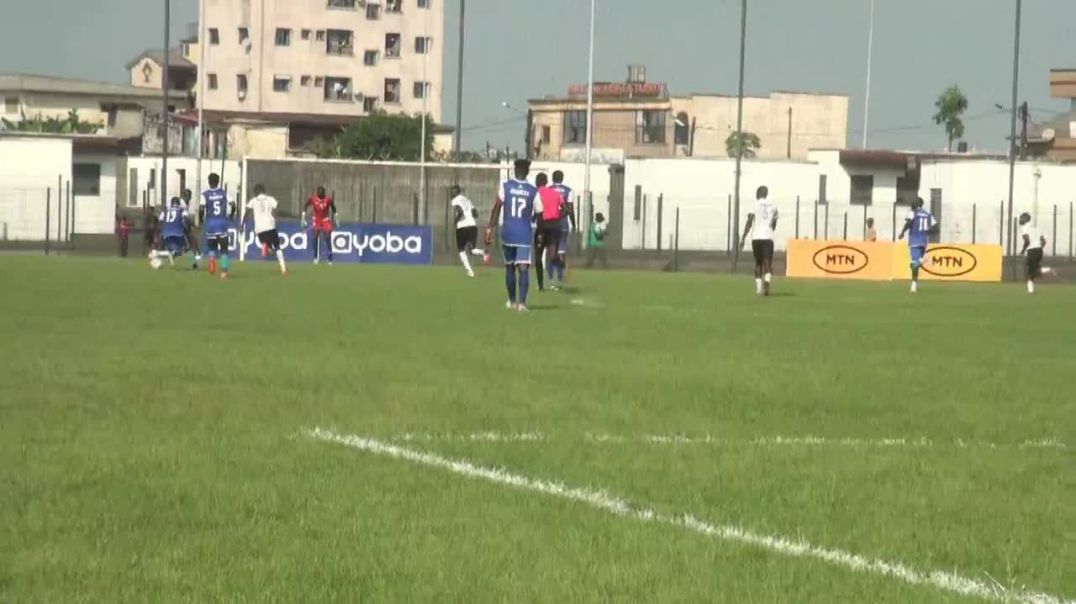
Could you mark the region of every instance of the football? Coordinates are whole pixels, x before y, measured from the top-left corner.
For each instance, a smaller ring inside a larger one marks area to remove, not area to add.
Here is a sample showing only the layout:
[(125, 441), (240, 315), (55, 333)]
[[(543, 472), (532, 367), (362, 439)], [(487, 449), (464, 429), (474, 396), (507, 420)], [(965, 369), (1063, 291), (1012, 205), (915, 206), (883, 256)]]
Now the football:
[(160, 269), (162, 265), (162, 261), (158, 258), (154, 258), (150, 260), (150, 265), (153, 270), (157, 270)]

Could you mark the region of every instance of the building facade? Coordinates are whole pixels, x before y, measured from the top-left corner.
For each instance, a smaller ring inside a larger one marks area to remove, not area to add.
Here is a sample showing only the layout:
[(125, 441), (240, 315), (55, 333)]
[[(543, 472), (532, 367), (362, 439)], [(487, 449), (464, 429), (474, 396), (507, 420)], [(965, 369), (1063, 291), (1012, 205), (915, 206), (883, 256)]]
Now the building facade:
[[(595, 83), (594, 130), (593, 144), (598, 157), (607, 159), (689, 157), (716, 158), (729, 156), (726, 141), (736, 130), (737, 100), (735, 96), (708, 94), (671, 96), (666, 84), (646, 82), (644, 69), (634, 66), (626, 82)], [(757, 135), (761, 144), (754, 155), (761, 159), (806, 159), (808, 150), (814, 148), (843, 148), (847, 138), (848, 96), (841, 95), (794, 92), (775, 92), (766, 97), (746, 97), (744, 104), (744, 131)], [(580, 157), (586, 144), (587, 122), (586, 115), (587, 89), (586, 85), (574, 85), (564, 97), (549, 97), (530, 101), (527, 140), (531, 156), (543, 160), (570, 160)]]
[(1064, 162), (1076, 162), (1076, 68), (1051, 70), (1050, 76), (1051, 96), (1070, 101), (1070, 109), (1068, 113), (1056, 117), (1049, 123), (1039, 129), (1038, 136), (1046, 147), (1046, 156), (1052, 159)]
[(440, 123), (443, 88), (443, 0), (203, 0), (205, 21), (200, 27), (203, 39), (186, 39), (180, 49), (184, 59), (198, 65), (201, 58), (200, 44), (205, 44), (205, 66), (198, 66), (205, 80), (197, 86), (204, 89), (203, 109), (223, 112), (349, 116), (358, 117), (382, 110), (392, 113), (427, 114)]

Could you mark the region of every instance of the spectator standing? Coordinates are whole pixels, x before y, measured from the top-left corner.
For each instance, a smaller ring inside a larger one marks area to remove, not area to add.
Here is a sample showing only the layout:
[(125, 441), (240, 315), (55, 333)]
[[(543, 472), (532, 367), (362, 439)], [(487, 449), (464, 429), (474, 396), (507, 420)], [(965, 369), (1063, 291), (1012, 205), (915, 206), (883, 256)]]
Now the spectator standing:
[(130, 224), (127, 217), (123, 216), (119, 221), (117, 231), (119, 246), (119, 256), (125, 258), (128, 256), (129, 244), (129, 238)]
[(607, 226), (604, 215), (597, 212), (588, 232), (587, 243), (587, 260), (586, 267), (591, 269), (597, 260), (603, 269), (608, 269), (608, 264), (604, 241), (607, 231)]

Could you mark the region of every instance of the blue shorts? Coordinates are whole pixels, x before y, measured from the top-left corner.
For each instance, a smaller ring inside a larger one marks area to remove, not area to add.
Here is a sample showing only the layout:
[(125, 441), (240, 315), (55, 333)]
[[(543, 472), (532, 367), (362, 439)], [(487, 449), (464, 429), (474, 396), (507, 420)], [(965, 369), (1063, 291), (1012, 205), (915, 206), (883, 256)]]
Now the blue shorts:
[(910, 246), (909, 249), (912, 264), (917, 265), (921, 265), (924, 257), (926, 253), (926, 246)]
[(521, 246), (503, 245), (503, 250), (504, 260), (506, 265), (530, 265), (532, 262), (532, 250), (531, 246)]
[(164, 238), (163, 243), (165, 249), (174, 256), (180, 255), (184, 252), (187, 242), (185, 236), (169, 236)]

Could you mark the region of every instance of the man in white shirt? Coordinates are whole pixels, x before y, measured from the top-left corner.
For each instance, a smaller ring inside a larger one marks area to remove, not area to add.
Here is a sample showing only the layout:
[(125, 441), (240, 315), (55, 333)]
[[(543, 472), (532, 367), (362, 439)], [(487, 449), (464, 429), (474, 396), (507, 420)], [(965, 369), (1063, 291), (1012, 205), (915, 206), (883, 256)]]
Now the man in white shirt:
[(778, 219), (778, 212), (776, 206), (768, 198), (768, 187), (762, 186), (757, 189), (755, 209), (749, 213), (740, 245), (741, 248), (745, 246), (747, 238), (754, 226), (755, 231), (752, 241), (752, 246), (755, 263), (755, 274), (756, 294), (769, 296), (772, 278), (772, 263), (774, 252), (774, 243), (773, 239)]
[(1021, 255), (1026, 253), (1027, 283), (1028, 293), (1035, 293), (1035, 282), (1041, 275), (1054, 273), (1052, 268), (1042, 266), (1043, 257), (1046, 240), (1037, 227), (1033, 226), (1030, 214), (1024, 212), (1019, 218), (1023, 242)]
[(274, 212), (278, 206), (277, 200), (265, 194), (264, 185), (257, 184), (254, 189), (255, 197), (248, 202), (247, 208), (252, 210), (254, 219), (254, 230), (262, 247), (262, 255), (267, 256), (270, 250), (275, 253), (282, 275), (287, 275), (287, 271), (283, 252), (280, 248), (279, 237), (276, 227)]
[(457, 185), (450, 188), (450, 192), (453, 197), (451, 201), (456, 227), (456, 236), (459, 258), (469, 277), (474, 278), (474, 273), (467, 255), (484, 256), (484, 250), (477, 248), (477, 212), (471, 200), (464, 196), (460, 187)]

